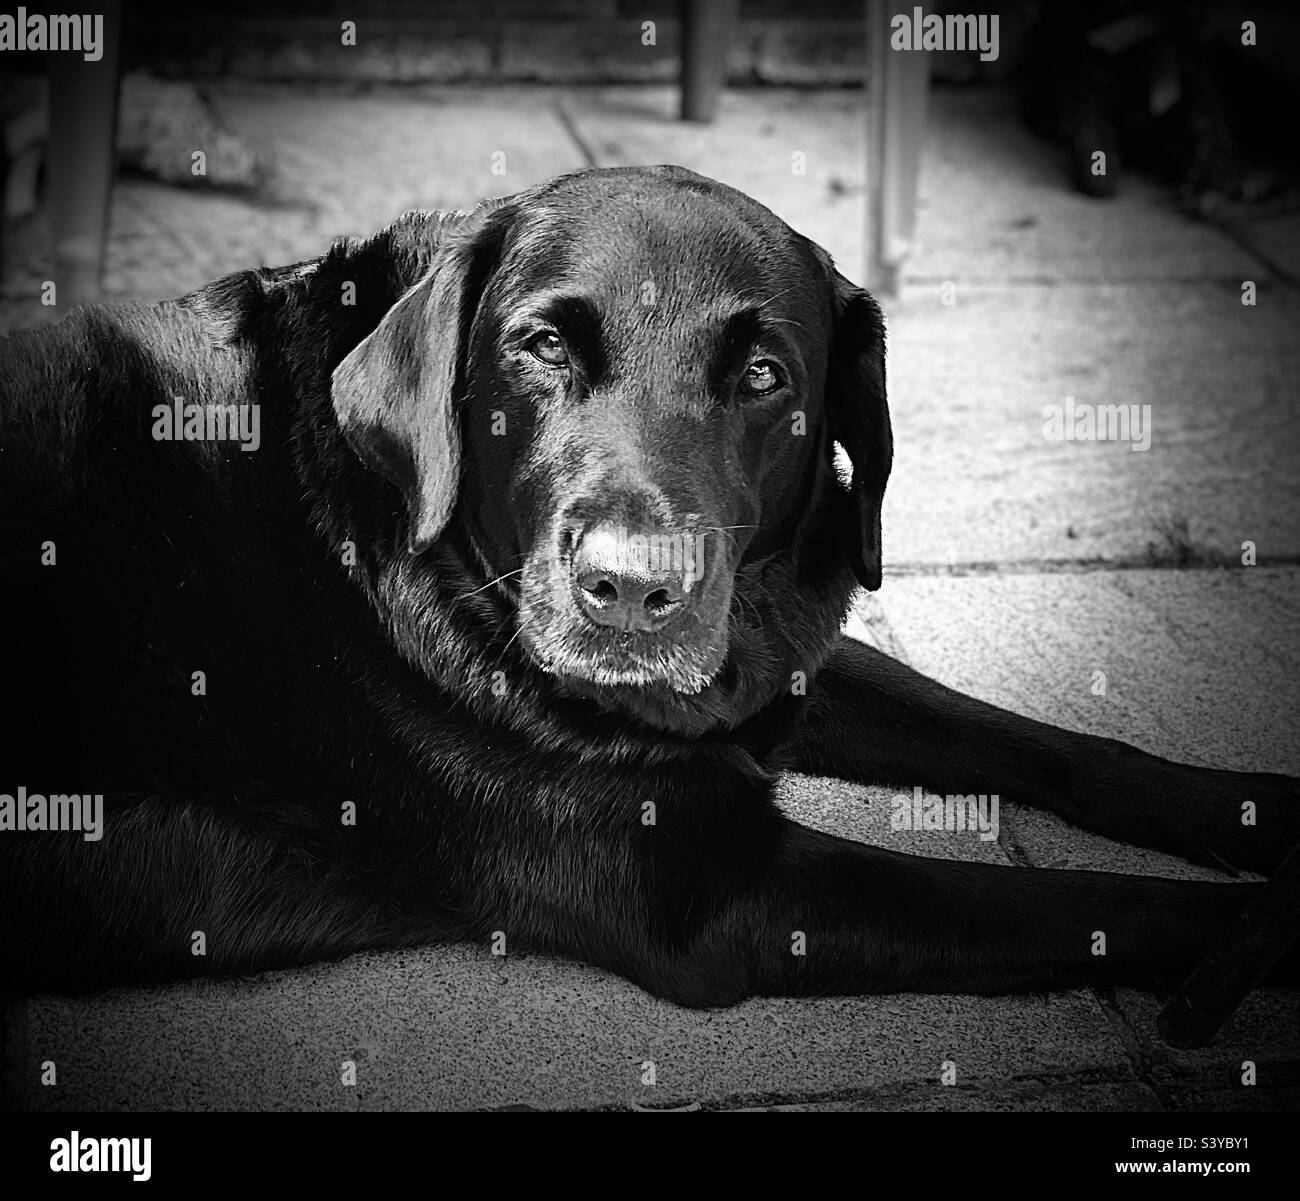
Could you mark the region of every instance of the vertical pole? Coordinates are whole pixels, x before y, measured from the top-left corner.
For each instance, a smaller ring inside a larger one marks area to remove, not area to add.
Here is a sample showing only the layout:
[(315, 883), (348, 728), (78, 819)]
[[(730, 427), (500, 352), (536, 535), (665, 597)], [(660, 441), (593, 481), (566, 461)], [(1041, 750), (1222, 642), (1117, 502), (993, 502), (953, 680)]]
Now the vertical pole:
[(713, 119), (726, 70), (726, 54), (734, 30), (739, 0), (680, 0), (682, 54), (681, 119), (705, 122)]
[(911, 247), (914, 232), (921, 151), (924, 134), (928, 85), (929, 54), (919, 50), (895, 50), (890, 46), (892, 5), (883, 0), (867, 0), (868, 80), (866, 287), (882, 296), (898, 294), (902, 265)]
[(57, 302), (61, 309), (97, 299), (101, 293), (103, 263), (115, 166), (115, 139), (119, 83), (121, 67), (122, 0), (102, 0), (96, 9), (103, 14), (103, 54), (97, 61), (89, 62), (78, 52), (50, 53), (50, 109), (49, 188)]

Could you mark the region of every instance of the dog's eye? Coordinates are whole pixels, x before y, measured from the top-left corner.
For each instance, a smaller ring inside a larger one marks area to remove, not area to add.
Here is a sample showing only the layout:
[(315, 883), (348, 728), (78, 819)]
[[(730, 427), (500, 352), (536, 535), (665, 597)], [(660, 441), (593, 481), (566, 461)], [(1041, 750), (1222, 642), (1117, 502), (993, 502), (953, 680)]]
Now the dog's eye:
[(548, 366), (559, 367), (569, 364), (569, 355), (561, 338), (552, 331), (536, 335), (525, 347), (535, 357)]
[(781, 386), (783, 379), (779, 368), (771, 360), (757, 360), (749, 365), (741, 379), (739, 386), (741, 391), (752, 396), (761, 396), (771, 393)]

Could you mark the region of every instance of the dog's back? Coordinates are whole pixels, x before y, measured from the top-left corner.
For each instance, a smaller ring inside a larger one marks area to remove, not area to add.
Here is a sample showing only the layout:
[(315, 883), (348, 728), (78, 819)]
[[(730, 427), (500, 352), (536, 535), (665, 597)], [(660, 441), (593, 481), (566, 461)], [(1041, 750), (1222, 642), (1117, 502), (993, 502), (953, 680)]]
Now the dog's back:
[[(242, 805), (253, 815), (263, 802), (310, 847), (314, 823), (292, 813), (276, 777), (293, 776), (296, 795), (327, 795), (309, 770), (328, 745), (317, 738), (318, 757), (303, 752), (318, 727), (310, 716), (333, 717), (327, 680), (338, 675), (319, 618), (323, 603), (302, 568), (303, 513), (286, 460), (288, 412), (276, 389), (259, 389), (255, 344), (223, 338), (217, 315), (185, 303), (79, 311), (53, 326), (0, 340), (0, 624), (7, 636), (3, 682), (9, 695), (0, 786), (19, 829), (0, 837), (0, 907), (5, 912), (4, 973), (12, 986), (88, 987), (115, 978), (187, 973), (215, 961), (191, 955), (182, 938), (225, 904), (240, 905), (261, 875), (276, 880), (273, 850), (232, 819)], [(102, 796), (105, 809), (99, 830), (44, 831), (56, 804)], [(237, 417), (226, 438), (184, 437), (185, 405), (196, 421)], [(238, 409), (259, 407), (256, 453), (241, 449)]]
[(218, 350), (207, 336), (202, 318), (176, 304), (146, 308), (80, 310), (56, 326), (12, 336), (0, 343), (0, 372), (6, 389), (0, 414), (0, 555), (6, 587), (0, 604), (14, 650), (7, 675), (22, 703), (5, 764), (35, 790), (35, 771), (119, 776), (132, 759), (145, 763), (160, 757), (156, 745), (137, 758), (127, 752), (132, 743), (166, 741), (167, 729), (146, 731), (126, 714), (164, 721), (182, 699), (157, 695), (158, 681), (148, 669), (156, 656), (194, 654), (200, 648), (163, 645), (183, 627), (182, 612), (211, 605), (232, 562), (224, 531), (233, 509), (221, 502), (246, 487), (259, 461), (225, 442), (154, 439), (155, 411), (181, 397), (228, 404), (247, 398), (250, 356), (238, 348)]

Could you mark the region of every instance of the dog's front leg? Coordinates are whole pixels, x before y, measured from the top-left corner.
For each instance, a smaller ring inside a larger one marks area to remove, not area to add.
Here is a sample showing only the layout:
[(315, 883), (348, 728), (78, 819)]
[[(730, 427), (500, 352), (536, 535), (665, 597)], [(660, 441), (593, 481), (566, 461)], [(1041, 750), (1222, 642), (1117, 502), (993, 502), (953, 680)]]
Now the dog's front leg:
[[(691, 918), (677, 927), (684, 935), (665, 944), (652, 941), (630, 974), (649, 990), (692, 1006), (729, 1004), (749, 995), (859, 994), (910, 991), (988, 994), (1095, 984), (1173, 985), (1192, 967), (1260, 888), (1256, 885), (1186, 883), (1143, 877), (1001, 866), (920, 858), (858, 844), (783, 822), (779, 839), (764, 863), (733, 858), (730, 864), (705, 864), (690, 893)], [(652, 898), (667, 918), (682, 901), (680, 889)]]
[(987, 793), (1047, 809), (1084, 828), (1122, 840), (1179, 854), (1196, 862), (1269, 872), (1300, 839), (1300, 781), (1276, 774), (1219, 771), (1170, 762), (1113, 739), (1074, 733), (1023, 717), (947, 689), (875, 649), (842, 637), (809, 691), (807, 717), (791, 750), (790, 764), (799, 771), (865, 782), (920, 786), (940, 793)]
[[(761, 781), (702, 751), (681, 764), (612, 779), (572, 770), (564, 793), (519, 782), (493, 841), (475, 840), (463, 924), (469, 936), (504, 936), (506, 947), (563, 953), (620, 973), (658, 995), (692, 1006), (725, 1005), (753, 995), (844, 994), (907, 991), (989, 993), (1101, 983), (1163, 984), (1179, 981), (1255, 896), (1261, 885), (1191, 883), (1150, 878), (936, 860), (901, 854), (811, 831), (782, 816)], [(544, 827), (545, 840), (521, 835)]]

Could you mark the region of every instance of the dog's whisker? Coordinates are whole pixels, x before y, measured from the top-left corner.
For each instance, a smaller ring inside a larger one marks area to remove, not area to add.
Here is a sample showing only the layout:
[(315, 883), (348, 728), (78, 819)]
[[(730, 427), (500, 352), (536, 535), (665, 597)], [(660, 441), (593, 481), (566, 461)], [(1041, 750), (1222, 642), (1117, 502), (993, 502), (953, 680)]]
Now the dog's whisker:
[(456, 595), (455, 600), (463, 600), (478, 594), (511, 577), (512, 576), (521, 575), (524, 569), (522, 567), (504, 574), (478, 588), (462, 593)]
[(519, 638), (523, 631), (530, 623), (530, 619), (524, 619), (519, 622), (518, 628), (506, 644), (498, 656), (496, 662), (500, 662), (508, 652), (513, 643)]
[(703, 532), (710, 532), (721, 535), (726, 539), (728, 544), (732, 546), (737, 545), (737, 539), (733, 531), (760, 528), (755, 525), (738, 525), (734, 526), (710, 526), (702, 527)]

